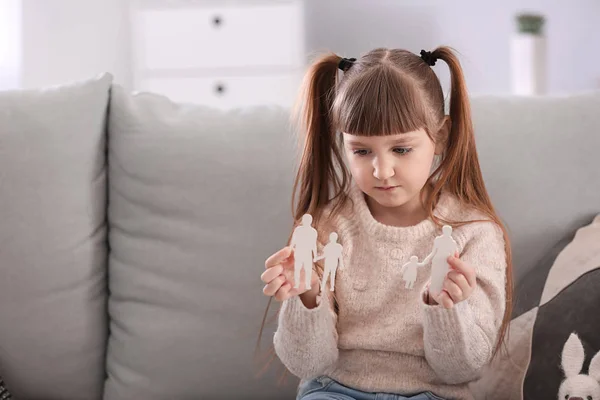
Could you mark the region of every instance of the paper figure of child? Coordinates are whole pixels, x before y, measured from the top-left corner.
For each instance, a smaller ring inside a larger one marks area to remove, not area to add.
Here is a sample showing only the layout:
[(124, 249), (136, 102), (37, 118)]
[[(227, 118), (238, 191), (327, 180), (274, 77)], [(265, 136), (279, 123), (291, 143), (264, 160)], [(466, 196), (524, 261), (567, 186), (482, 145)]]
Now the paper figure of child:
[(295, 284), (294, 288), (298, 289), (300, 285), (300, 279), (302, 268), (305, 272), (305, 285), (307, 290), (311, 290), (311, 281), (313, 269), (313, 260), (317, 255), (317, 231), (311, 226), (313, 219), (310, 214), (303, 215), (301, 225), (295, 228), (292, 237), (290, 245), (294, 251), (295, 264), (294, 267), (294, 276)]
[(412, 289), (417, 278), (418, 268), (424, 266), (426, 262), (418, 262), (418, 256), (411, 256), (410, 261), (402, 266), (401, 269), (402, 276), (406, 284), (405, 287), (407, 289)]
[(338, 233), (332, 232), (329, 236), (329, 242), (323, 249), (323, 255), (315, 258), (314, 261), (316, 262), (322, 259), (325, 259), (324, 271), (321, 286), (321, 291), (322, 293), (325, 289), (326, 282), (329, 277), (330, 283), (330, 291), (334, 291), (336, 271), (338, 268), (338, 264), (340, 270), (344, 268), (342, 253), (343, 252), (343, 248), (341, 244), (337, 243)]
[(452, 226), (444, 225), (442, 230), (443, 234), (435, 238), (432, 252), (423, 260), (422, 264), (427, 264), (432, 258), (431, 279), (429, 290), (432, 295), (437, 296), (443, 290), (443, 283), (446, 276), (450, 269), (450, 267), (447, 261), (448, 257), (455, 254), (458, 249), (458, 245), (452, 237)]

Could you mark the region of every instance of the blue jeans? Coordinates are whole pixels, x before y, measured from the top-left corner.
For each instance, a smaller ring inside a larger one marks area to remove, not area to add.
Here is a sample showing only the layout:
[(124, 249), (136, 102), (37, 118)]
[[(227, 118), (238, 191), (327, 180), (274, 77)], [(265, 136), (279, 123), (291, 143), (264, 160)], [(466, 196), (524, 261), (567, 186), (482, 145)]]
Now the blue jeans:
[(399, 395), (387, 393), (376, 393), (364, 392), (347, 387), (339, 383), (328, 377), (323, 376), (312, 380), (301, 383), (296, 400), (410, 400), (444, 400), (430, 392), (426, 392), (407, 397)]

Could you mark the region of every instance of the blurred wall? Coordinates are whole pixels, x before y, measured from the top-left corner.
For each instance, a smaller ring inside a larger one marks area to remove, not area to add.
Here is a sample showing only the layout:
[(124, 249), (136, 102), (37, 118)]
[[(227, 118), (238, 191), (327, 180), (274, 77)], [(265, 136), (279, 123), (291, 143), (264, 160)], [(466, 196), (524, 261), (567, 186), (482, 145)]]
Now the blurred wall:
[[(596, 22), (600, 19), (600, 0), (508, 0), (497, 2), (468, 0), (306, 0), (307, 47), (309, 52), (331, 49), (346, 57), (355, 56), (377, 46), (402, 47), (417, 52), (442, 44), (450, 45), (460, 51), (471, 93), (508, 93), (510, 89), (510, 68), (509, 51), (510, 37), (515, 31), (514, 15), (523, 9), (545, 13), (547, 18), (546, 31), (549, 42), (548, 55), (548, 85), (550, 92), (568, 92), (600, 87), (600, 33)], [(129, 69), (130, 48), (127, 0), (22, 0), (22, 87), (32, 87), (83, 78), (104, 71), (112, 71), (117, 82), (128, 86), (131, 79)], [(446, 83), (448, 71), (441, 62), (435, 68)]]
[(74, 80), (85, 79), (102, 72), (108, 71), (114, 73), (116, 81), (127, 85), (131, 79), (129, 72), (129, 58), (130, 50), (127, 0), (22, 0), (22, 58), (21, 85), (27, 88), (57, 84)]
[(6, 90), (15, 89), (19, 87), (21, 68), (21, 45), (20, 38), (21, 22), (20, 18), (21, 12), (21, 5), (19, 0), (0, 0), (0, 90)]
[[(548, 90), (553, 93), (559, 93), (600, 88), (600, 32), (597, 24), (600, 19), (600, 0), (513, 0), (495, 1), (459, 0), (449, 1), (433, 0), (332, 0), (322, 1), (310, 0), (306, 2), (307, 34), (308, 48), (319, 51), (331, 49), (346, 57), (356, 56), (372, 48), (381, 46), (405, 48), (418, 54), (421, 49), (430, 50), (439, 45), (450, 45), (460, 52), (471, 93), (510, 93), (510, 37), (516, 32), (515, 15), (520, 11), (533, 11), (543, 13), (547, 18), (545, 31), (548, 39)], [(447, 70), (443, 64), (434, 67), (444, 81), (448, 80)]]

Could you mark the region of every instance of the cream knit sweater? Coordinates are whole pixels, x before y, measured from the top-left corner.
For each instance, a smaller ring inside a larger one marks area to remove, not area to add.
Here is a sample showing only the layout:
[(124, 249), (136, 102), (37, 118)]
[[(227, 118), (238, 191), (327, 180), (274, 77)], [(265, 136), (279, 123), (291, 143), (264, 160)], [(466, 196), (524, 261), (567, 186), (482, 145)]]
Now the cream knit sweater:
[[(274, 340), (275, 351), (282, 362), (292, 373), (304, 379), (325, 375), (345, 385), (362, 391), (393, 393), (407, 395), (428, 391), (447, 399), (472, 399), (467, 383), (476, 379), (482, 367), (490, 361), (505, 308), (505, 276), (506, 262), (502, 232), (493, 222), (472, 223), (453, 229), (453, 236), (459, 247), (460, 258), (474, 266), (477, 274), (477, 286), (471, 297), (450, 309), (426, 305), (423, 299), (424, 288), (429, 279), (431, 264), (418, 269), (418, 276), (413, 289), (406, 289), (400, 268), (414, 254), (422, 261), (431, 251), (434, 238), (441, 233), (429, 218), (412, 227), (395, 227), (383, 225), (374, 219), (368, 208), (362, 191), (354, 185), (351, 190), (352, 203), (334, 220), (329, 221), (326, 236), (332, 231), (337, 232), (342, 245), (345, 269), (337, 271), (335, 289), (336, 313), (331, 296), (323, 295), (316, 309), (307, 309), (297, 295), (282, 304)], [(457, 199), (443, 193), (435, 209), (436, 215), (452, 220), (482, 219), (482, 215), (460, 208)]]

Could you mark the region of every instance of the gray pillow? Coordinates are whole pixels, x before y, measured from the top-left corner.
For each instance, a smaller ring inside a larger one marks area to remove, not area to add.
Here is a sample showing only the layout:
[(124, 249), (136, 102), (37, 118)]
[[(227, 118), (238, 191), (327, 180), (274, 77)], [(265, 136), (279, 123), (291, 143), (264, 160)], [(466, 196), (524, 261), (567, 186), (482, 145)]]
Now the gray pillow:
[[(116, 85), (112, 92), (110, 111), (109, 162), (109, 196), (110, 246), (109, 273), (111, 329), (107, 361), (108, 377), (105, 396), (107, 400), (134, 399), (154, 400), (175, 399), (224, 399), (243, 398), (278, 399), (294, 397), (297, 381), (292, 380), (283, 388), (276, 384), (284, 368), (275, 362), (263, 377), (257, 374), (266, 361), (253, 359), (256, 340), (266, 304), (260, 279), (266, 257), (285, 244), (291, 230), (290, 200), (293, 166), (293, 138), (288, 129), (288, 111), (266, 107), (228, 112), (174, 103), (161, 96), (150, 94), (131, 95)], [(272, 346), (274, 324), (264, 334), (264, 349)]]
[(104, 74), (95, 79), (43, 89), (0, 93), (0, 251), (0, 372), (9, 383), (15, 397), (25, 399), (101, 399), (105, 375), (104, 365), (107, 334), (106, 293), (106, 196), (105, 121), (112, 75)]

